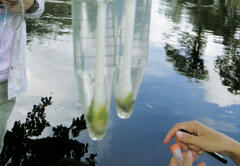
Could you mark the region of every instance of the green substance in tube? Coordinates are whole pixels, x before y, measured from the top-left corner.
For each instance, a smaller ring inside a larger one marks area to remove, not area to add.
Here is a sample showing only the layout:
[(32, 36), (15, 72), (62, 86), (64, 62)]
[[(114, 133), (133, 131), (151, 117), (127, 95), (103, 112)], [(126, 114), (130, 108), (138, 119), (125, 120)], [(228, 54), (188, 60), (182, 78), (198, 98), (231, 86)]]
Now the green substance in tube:
[(106, 106), (100, 104), (96, 106), (94, 103), (94, 100), (93, 100), (89, 109), (89, 113), (88, 111), (86, 118), (89, 123), (88, 122), (91, 131), (95, 134), (98, 135), (104, 135), (106, 130), (108, 119), (108, 111), (106, 107)]
[(130, 113), (132, 110), (134, 106), (135, 102), (134, 98), (133, 97), (133, 92), (130, 92), (127, 97), (123, 100), (121, 100), (117, 98), (116, 99), (116, 103), (119, 108), (123, 110), (121, 111), (127, 112), (125, 113)]

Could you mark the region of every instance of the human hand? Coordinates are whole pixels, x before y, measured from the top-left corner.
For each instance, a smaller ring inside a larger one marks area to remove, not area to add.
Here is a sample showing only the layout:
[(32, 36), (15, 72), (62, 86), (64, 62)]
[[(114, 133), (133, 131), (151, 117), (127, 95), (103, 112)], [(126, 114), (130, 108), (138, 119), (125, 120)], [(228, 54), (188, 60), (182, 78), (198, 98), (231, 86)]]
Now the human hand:
[[(176, 124), (168, 133), (165, 138), (164, 143), (168, 144), (175, 136), (179, 145), (180, 144), (183, 149), (186, 150), (189, 148), (194, 151), (200, 154), (201, 154), (205, 151), (212, 152), (217, 152), (226, 155), (231, 156), (231, 155), (233, 151), (231, 150), (235, 149), (234, 145), (236, 145), (236, 141), (229, 137), (206, 126), (196, 121), (190, 121), (192, 122), (187, 122)], [(178, 130), (183, 129), (193, 134), (194, 135), (191, 135), (180, 131)]]
[[(192, 166), (193, 162), (197, 160), (198, 157), (196, 153), (191, 151), (187, 151), (189, 152), (185, 152), (181, 153), (183, 154), (183, 162), (182, 166)], [(177, 160), (173, 157), (172, 157), (170, 161), (169, 166), (178, 166)], [(205, 166), (207, 165), (203, 162), (197, 165), (198, 166)]]
[[(8, 6), (9, 10), (10, 11), (14, 13), (22, 12), (21, 11), (22, 9), (20, 0), (2, 0), (2, 3)], [(34, 0), (23, 0), (24, 6), (24, 11), (26, 11), (34, 4)]]

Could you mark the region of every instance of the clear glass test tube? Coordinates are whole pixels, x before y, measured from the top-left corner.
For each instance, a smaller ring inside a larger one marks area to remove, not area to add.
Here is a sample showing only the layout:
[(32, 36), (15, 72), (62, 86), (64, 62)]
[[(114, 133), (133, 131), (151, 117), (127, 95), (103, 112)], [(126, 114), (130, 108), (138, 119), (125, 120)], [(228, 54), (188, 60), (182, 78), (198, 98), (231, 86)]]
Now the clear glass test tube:
[(117, 51), (116, 62), (117, 68), (116, 68), (115, 91), (115, 99), (116, 103), (117, 113), (120, 118), (126, 119), (130, 117), (133, 112), (134, 106), (135, 105), (138, 93), (144, 74), (147, 63), (148, 55), (149, 31), (150, 26), (150, 22), (151, 0), (114, 0), (115, 12), (116, 41), (117, 45), (116, 53)]
[(102, 140), (107, 130), (112, 94), (112, 88), (115, 69), (115, 54), (114, 23), (112, 1), (110, 0), (73, 0), (73, 29), (74, 51), (74, 64), (80, 95), (82, 106), (88, 127), (89, 136), (94, 140)]

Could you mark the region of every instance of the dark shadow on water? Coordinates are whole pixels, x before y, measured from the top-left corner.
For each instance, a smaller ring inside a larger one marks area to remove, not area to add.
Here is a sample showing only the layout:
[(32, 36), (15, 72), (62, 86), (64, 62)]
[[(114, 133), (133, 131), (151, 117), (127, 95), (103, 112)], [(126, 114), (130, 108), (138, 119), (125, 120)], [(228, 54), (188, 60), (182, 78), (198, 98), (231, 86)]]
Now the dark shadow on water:
[(222, 84), (228, 87), (228, 91), (235, 95), (239, 95), (240, 93), (240, 40), (236, 39), (232, 39), (228, 47), (227, 46), (225, 50), (226, 54), (223, 56), (219, 56), (216, 61), (216, 68), (220, 75), (222, 80)]
[(184, 32), (182, 32), (180, 36), (179, 41), (181, 48), (175, 48), (169, 44), (166, 44), (165, 48), (167, 57), (167, 61), (173, 63), (174, 67), (174, 69), (178, 71), (181, 74), (191, 79), (196, 79), (195, 81), (199, 80), (203, 80), (208, 78), (208, 72), (205, 68), (204, 65), (204, 61), (201, 57), (203, 54), (204, 49), (206, 44), (206, 40), (204, 36), (200, 35), (202, 34), (202, 30), (200, 27), (199, 29), (196, 36), (194, 36)]
[(67, 166), (84, 165), (91, 166), (95, 166), (96, 162), (95, 158), (97, 154), (91, 154), (87, 156), (89, 144), (85, 144), (73, 139), (74, 138), (79, 136), (81, 132), (87, 128), (85, 120), (83, 114), (80, 118), (73, 119), (71, 126), (67, 127), (61, 125), (53, 128), (53, 137), (37, 138), (33, 138), (40, 136), (45, 128), (51, 126), (49, 122), (45, 119), (45, 115), (46, 107), (52, 104), (51, 97), (46, 97), (41, 99), (41, 103), (33, 106), (32, 112), (28, 112), (26, 120), (23, 124), (19, 121), (16, 121), (11, 131), (7, 131), (4, 140), (4, 144), (0, 160), (0, 166), (6, 166), (4, 165), (13, 166), (29, 166), (27, 165), (36, 166), (58, 166), (62, 165)]

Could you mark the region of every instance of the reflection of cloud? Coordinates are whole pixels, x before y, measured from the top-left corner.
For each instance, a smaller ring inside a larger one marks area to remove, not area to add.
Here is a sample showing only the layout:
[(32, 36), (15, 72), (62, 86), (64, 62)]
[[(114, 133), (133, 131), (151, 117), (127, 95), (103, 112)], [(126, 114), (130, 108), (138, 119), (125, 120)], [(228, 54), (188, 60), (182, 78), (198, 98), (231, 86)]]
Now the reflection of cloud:
[(222, 121), (216, 121), (207, 117), (203, 117), (200, 121), (206, 125), (219, 131), (230, 132), (238, 133), (239, 131), (239, 129), (238, 124), (230, 123)]
[(209, 76), (209, 80), (205, 81), (203, 84), (203, 88), (205, 91), (205, 100), (208, 102), (216, 104), (220, 106), (220, 107), (224, 107), (229, 106), (235, 104), (239, 105), (240, 103), (240, 96), (238, 95), (236, 96), (232, 94), (228, 91), (227, 87), (222, 85), (220, 76), (219, 75), (215, 70), (215, 63), (216, 57), (222, 54), (223, 50), (222, 46), (219, 44), (213, 42), (213, 38), (214, 37), (209, 34), (208, 33), (209, 36), (207, 45), (204, 57), (205, 65), (208, 71)]
[(73, 67), (72, 46), (70, 35), (62, 37), (64, 41), (61, 40), (53, 42), (51, 47), (45, 47), (41, 45), (39, 47), (39, 40), (33, 40), (32, 45), (32, 50), (29, 54), (28, 60), (28, 71), (29, 85), (28, 90), (25, 95), (28, 96), (41, 96), (50, 95), (51, 92), (55, 100), (60, 102), (65, 103), (72, 100), (77, 95), (76, 90), (77, 88), (75, 80)]
[[(170, 31), (172, 29), (173, 25), (173, 23), (168, 20), (164, 15), (160, 15), (159, 12), (159, 1), (152, 1), (152, 9), (151, 16), (150, 33), (150, 41), (154, 42), (157, 45), (164, 43), (163, 38), (163, 34)], [(168, 34), (170, 34), (169, 32)]]
[(54, 101), (53, 106), (49, 107), (46, 113), (48, 119), (52, 125), (59, 125), (57, 124), (69, 125), (73, 117), (77, 117), (81, 114), (81, 110), (77, 107), (76, 103), (79, 99), (78, 94), (73, 67), (72, 44), (72, 38), (71, 34), (69, 35), (59, 36), (57, 41), (53, 40), (49, 42), (49, 46), (41, 45), (46, 42), (50, 40), (46, 38), (39, 39), (34, 37), (31, 43), (31, 49), (28, 49), (27, 65), (28, 83), (28, 87), (27, 92), (17, 98), (17, 102), (14, 109), (14, 113), (9, 120), (9, 127), (12, 126), (15, 120), (24, 120), (27, 112), (31, 111), (33, 104), (37, 104), (39, 102), (39, 98), (43, 96), (53, 96)]
[[(151, 21), (150, 28), (150, 41), (154, 43), (156, 45), (160, 45), (160, 46), (167, 42), (168, 43), (175, 44), (178, 42), (178, 38), (177, 37), (179, 32), (186, 32), (190, 33), (190, 36), (192, 34), (192, 30), (193, 26), (187, 21), (189, 19), (184, 15), (182, 18), (181, 26), (180, 27), (178, 23), (173, 23), (173, 22), (168, 20), (170, 19), (166, 17), (165, 14), (161, 13), (164, 11), (166, 11), (170, 8), (169, 7), (165, 2), (160, 1), (162, 2), (155, 0), (157, 1), (152, 1)], [(167, 33), (167, 37), (166, 35)]]
[[(159, 14), (159, 9), (160, 7), (162, 11), (168, 10), (168, 6), (165, 5), (167, 4), (161, 4), (165, 2), (162, 2), (157, 1), (153, 0), (155, 1), (152, 1), (151, 20), (150, 25), (150, 34), (149, 38), (150, 42), (150, 46), (149, 48), (150, 52), (148, 62), (148, 67), (147, 67), (145, 75), (147, 76), (156, 77), (171, 77), (172, 74), (175, 73), (172, 69), (172, 65), (170, 63), (166, 63), (165, 51), (164, 47), (166, 43), (166, 39), (168, 43), (176, 44), (178, 40), (177, 35), (178, 37), (178, 33), (182, 31), (186, 31), (190, 33), (192, 28), (192, 25), (186, 22), (187, 21), (183, 22), (181, 27), (171, 21), (163, 14)], [(176, 25), (179, 29), (176, 29), (172, 28)]]
[(174, 24), (167, 19), (167, 18), (162, 15), (159, 14), (159, 1), (152, 1), (151, 19), (150, 26), (150, 33), (149, 40), (150, 42), (149, 51), (148, 66), (146, 69), (145, 75), (147, 76), (156, 77), (169, 77), (170, 73), (171, 72), (172, 72), (170, 64), (165, 62), (165, 58), (164, 45), (165, 42), (164, 37), (164, 33), (168, 32), (168, 34), (170, 34), (171, 28)]

